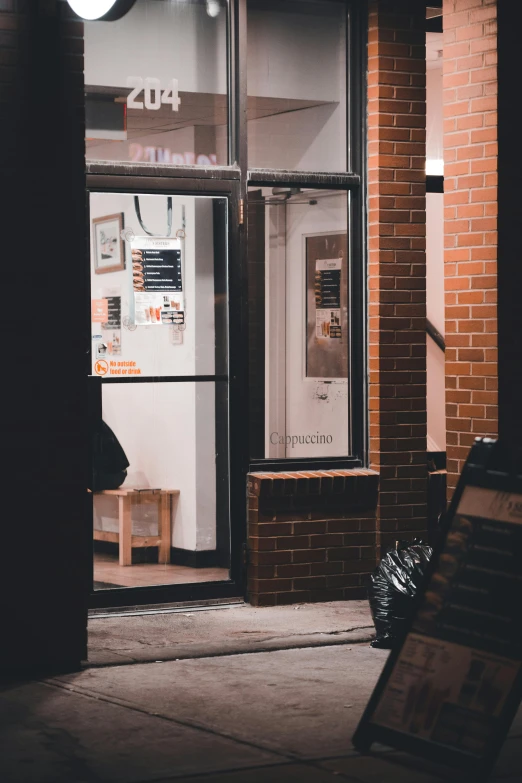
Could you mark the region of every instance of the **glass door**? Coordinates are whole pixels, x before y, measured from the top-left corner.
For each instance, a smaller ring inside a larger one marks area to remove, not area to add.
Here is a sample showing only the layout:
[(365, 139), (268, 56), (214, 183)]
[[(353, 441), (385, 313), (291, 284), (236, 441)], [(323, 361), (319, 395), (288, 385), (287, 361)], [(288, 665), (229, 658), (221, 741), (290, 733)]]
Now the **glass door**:
[[(93, 592), (96, 605), (151, 602), (150, 596), (174, 600), (172, 589), (211, 583), (222, 584), (229, 580), (230, 554), (229, 473), (228, 284), (227, 197), (93, 191), (90, 195), (91, 262), (92, 380), (98, 389), (92, 423), (93, 499)], [(132, 599), (114, 595), (130, 591)], [(146, 601), (139, 597), (148, 588)]]

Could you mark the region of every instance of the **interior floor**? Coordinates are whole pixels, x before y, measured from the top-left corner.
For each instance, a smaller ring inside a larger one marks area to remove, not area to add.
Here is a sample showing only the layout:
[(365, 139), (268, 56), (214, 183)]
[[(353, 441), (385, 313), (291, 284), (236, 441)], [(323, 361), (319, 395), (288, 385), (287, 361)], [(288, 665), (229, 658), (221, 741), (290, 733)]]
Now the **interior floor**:
[(141, 563), (130, 566), (120, 566), (116, 555), (94, 552), (94, 589), (108, 589), (112, 587), (139, 587), (163, 584), (184, 584), (227, 580), (229, 576), (228, 569), (215, 567), (209, 568), (196, 568), (171, 564)]

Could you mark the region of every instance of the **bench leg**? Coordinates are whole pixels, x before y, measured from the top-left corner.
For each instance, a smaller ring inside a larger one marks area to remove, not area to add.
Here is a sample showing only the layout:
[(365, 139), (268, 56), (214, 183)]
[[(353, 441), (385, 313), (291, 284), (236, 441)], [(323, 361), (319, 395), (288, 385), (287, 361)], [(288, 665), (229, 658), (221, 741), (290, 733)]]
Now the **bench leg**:
[(161, 494), (159, 505), (159, 520), (158, 518), (160, 542), (158, 553), (158, 561), (161, 565), (170, 563), (171, 538), (171, 496), (167, 494)]
[(119, 562), (120, 566), (132, 566), (132, 534), (131, 511), (131, 498), (123, 495), (118, 498), (119, 502)]

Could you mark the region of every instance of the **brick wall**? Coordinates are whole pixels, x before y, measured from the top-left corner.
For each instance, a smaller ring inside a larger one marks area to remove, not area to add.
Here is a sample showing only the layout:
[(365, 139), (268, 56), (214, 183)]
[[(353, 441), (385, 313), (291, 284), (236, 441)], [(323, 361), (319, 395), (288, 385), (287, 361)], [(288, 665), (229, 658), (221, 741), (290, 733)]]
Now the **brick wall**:
[(425, 4), (407, 0), (382, 0), (370, 3), (368, 97), (369, 194), (370, 334), (370, 445), (371, 466), (380, 473), (379, 520), (379, 543), (383, 550), (398, 538), (408, 538), (426, 530), (426, 336), (425, 331), (426, 299), (425, 245), (426, 241), (425, 185), (426, 89), (425, 38)]
[(83, 25), (71, 19), (65, 3), (48, 0), (0, 0), (0, 186), (2, 190), (2, 260), (9, 273), (9, 292), (2, 305), (2, 331), (5, 350), (2, 434), (4, 491), (2, 501), (4, 559), (0, 571), (0, 596), (3, 628), (0, 661), (3, 670), (75, 666), (86, 656), (86, 630), (89, 565), (88, 517), (86, 512), (88, 453), (86, 383), (86, 353), (90, 340), (86, 255), (83, 100)]
[(474, 439), (478, 436), (496, 436), (498, 415), (497, 398), (497, 322), (496, 318), (497, 284), (497, 73), (496, 0), (444, 0), (444, 87), (445, 241), (446, 359), (446, 397), (448, 492), (450, 497)]
[(379, 477), (373, 470), (350, 470), (276, 473), (251, 473), (248, 478), (248, 534), (249, 538), (248, 599), (254, 605), (263, 606), (305, 602), (362, 598), (366, 596), (366, 579), (376, 565), (376, 503)]

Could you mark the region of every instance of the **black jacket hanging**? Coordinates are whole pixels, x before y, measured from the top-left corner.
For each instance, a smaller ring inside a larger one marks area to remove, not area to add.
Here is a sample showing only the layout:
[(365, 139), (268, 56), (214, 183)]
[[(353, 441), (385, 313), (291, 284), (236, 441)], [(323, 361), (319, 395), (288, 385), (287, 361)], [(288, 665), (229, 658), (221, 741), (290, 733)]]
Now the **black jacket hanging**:
[(125, 452), (111, 428), (101, 419), (99, 425), (93, 434), (92, 461), (92, 491), (99, 491), (109, 489), (117, 489), (125, 480), (129, 463)]

